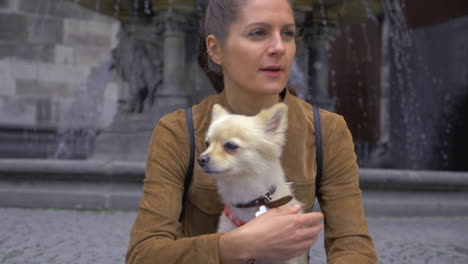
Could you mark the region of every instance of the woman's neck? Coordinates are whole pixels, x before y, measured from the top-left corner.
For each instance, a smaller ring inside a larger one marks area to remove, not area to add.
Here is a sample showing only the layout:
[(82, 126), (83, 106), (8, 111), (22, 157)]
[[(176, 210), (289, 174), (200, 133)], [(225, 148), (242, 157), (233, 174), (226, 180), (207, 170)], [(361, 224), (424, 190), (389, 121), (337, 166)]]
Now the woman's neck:
[(267, 108), (281, 101), (281, 98), (279, 94), (266, 95), (258, 94), (246, 93), (236, 91), (234, 92), (229, 89), (225, 89), (224, 93), (226, 98), (227, 106), (230, 112), (243, 115), (252, 116), (258, 114), (262, 109)]

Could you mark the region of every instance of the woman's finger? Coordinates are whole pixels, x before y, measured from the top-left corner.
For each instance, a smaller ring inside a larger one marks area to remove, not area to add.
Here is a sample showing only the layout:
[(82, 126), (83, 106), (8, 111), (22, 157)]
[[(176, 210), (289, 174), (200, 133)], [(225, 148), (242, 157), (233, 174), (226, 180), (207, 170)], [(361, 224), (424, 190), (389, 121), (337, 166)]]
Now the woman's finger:
[(300, 214), (296, 216), (296, 224), (298, 224), (300, 226), (313, 226), (319, 224), (323, 221), (323, 214), (318, 212), (314, 212), (310, 213)]

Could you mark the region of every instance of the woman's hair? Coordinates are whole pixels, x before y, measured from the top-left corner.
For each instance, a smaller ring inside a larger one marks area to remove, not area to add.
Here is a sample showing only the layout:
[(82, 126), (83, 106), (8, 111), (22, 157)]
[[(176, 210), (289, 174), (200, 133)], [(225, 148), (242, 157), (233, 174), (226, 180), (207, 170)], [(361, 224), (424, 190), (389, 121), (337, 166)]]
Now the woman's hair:
[[(249, 0), (209, 0), (206, 9), (205, 14), (200, 23), (199, 44), (198, 62), (201, 68), (206, 74), (218, 94), (224, 90), (224, 85), (222, 68), (211, 60), (209, 56), (206, 44), (206, 37), (211, 34), (221, 43), (224, 43), (229, 33), (229, 27), (239, 17), (241, 8)], [(293, 94), (297, 94), (291, 89), (288, 84), (288, 88)], [(292, 4), (292, 0), (288, 1)]]

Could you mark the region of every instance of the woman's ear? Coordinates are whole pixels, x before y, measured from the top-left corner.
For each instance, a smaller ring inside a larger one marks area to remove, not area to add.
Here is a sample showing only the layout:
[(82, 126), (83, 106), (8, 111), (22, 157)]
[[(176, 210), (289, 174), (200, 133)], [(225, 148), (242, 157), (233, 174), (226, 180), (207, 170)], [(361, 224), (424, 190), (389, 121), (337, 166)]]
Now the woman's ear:
[(213, 62), (219, 65), (222, 65), (222, 60), (220, 55), (221, 55), (220, 45), (216, 37), (210, 34), (210, 35), (207, 36), (206, 41), (207, 50), (210, 57)]

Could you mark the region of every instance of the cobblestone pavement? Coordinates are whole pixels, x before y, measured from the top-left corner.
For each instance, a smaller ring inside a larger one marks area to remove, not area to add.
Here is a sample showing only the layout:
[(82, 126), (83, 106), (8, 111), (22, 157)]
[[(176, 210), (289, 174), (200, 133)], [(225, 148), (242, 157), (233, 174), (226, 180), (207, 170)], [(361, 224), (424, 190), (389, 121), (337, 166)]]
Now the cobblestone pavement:
[[(123, 263), (130, 229), (135, 217), (135, 212), (111, 211), (88, 211), (24, 209), (0, 208), (0, 263), (11, 264), (15, 263), (28, 264), (56, 264)], [(400, 264), (411, 263), (453, 264), (463, 264), (468, 263), (468, 217), (398, 218), (374, 218), (368, 218), (370, 231), (374, 239), (381, 263), (396, 263)], [(312, 263), (324, 263), (323, 242), (318, 242), (312, 250)]]

